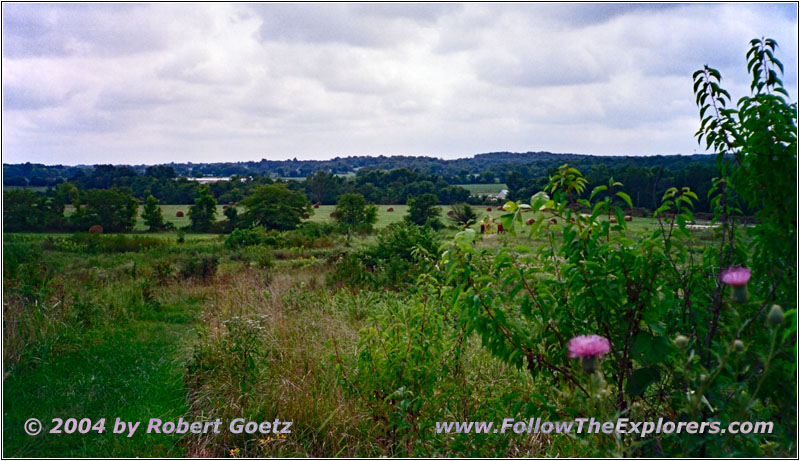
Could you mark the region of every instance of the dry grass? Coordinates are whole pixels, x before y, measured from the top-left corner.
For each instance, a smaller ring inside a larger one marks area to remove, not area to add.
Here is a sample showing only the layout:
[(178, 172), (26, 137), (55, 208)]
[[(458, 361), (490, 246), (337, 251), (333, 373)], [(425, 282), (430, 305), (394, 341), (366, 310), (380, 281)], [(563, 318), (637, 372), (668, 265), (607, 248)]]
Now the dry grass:
[[(354, 349), (358, 339), (357, 328), (344, 312), (335, 309), (331, 294), (323, 285), (324, 275), (319, 269), (307, 268), (291, 273), (281, 273), (269, 278), (263, 271), (243, 268), (218, 277), (206, 308), (202, 315), (206, 333), (197, 347), (188, 375), (190, 416), (198, 420), (219, 418), (226, 422), (240, 416), (255, 421), (295, 421), (290, 437), (268, 439), (267, 435), (238, 436), (225, 431), (217, 436), (196, 438), (190, 451), (222, 455), (238, 447), (240, 456), (363, 456), (376, 453), (376, 449), (354, 431), (364, 431), (368, 415), (360, 405), (343, 395), (337, 383), (334, 344), (343, 349)], [(246, 340), (247, 335), (255, 335), (255, 341)]]

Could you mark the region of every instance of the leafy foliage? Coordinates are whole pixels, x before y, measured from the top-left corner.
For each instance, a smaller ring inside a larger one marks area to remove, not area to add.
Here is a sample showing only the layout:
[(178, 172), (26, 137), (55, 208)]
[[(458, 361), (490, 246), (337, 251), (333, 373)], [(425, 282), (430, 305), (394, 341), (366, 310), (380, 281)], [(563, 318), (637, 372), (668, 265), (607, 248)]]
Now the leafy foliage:
[(477, 222), (478, 215), (470, 205), (465, 203), (455, 204), (451, 206), (452, 215), (448, 213), (448, 218), (456, 224), (461, 227), (469, 226)]
[(419, 196), (408, 200), (408, 209), (405, 219), (408, 223), (420, 226), (427, 226), (436, 229), (442, 228), (442, 224), (439, 220), (440, 210), (436, 205), (438, 204), (438, 199), (434, 194), (426, 193)]
[(189, 210), (189, 217), (191, 221), (191, 229), (198, 232), (209, 231), (215, 221), (217, 211), (216, 208), (217, 202), (210, 193), (208, 186), (204, 186), (199, 189), (200, 196), (195, 199), (194, 203)]
[(344, 194), (340, 197), (334, 212), (334, 219), (340, 228), (348, 234), (355, 232), (370, 232), (377, 220), (377, 207), (367, 202), (363, 195), (355, 193), (351, 194)]
[(240, 203), (247, 208), (241, 220), (243, 227), (263, 226), (268, 229), (289, 230), (296, 228), (306, 214), (310, 213), (311, 209), (306, 199), (301, 193), (290, 190), (283, 184), (263, 185), (256, 189)]
[(148, 225), (150, 231), (154, 231), (161, 230), (167, 227), (167, 224), (164, 220), (161, 209), (158, 205), (158, 200), (151, 195), (148, 195), (144, 206), (142, 216), (146, 225)]

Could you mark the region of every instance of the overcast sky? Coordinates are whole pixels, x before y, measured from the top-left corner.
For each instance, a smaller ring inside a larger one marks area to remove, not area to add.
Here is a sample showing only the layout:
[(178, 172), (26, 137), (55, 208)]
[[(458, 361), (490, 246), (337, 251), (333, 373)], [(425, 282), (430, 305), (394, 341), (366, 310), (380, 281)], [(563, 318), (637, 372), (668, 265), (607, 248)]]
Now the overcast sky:
[(776, 38), (786, 71), (784, 78), (793, 101), (797, 96), (798, 10), (795, 4), (471, 4), (2, 4), (2, 154), (4, 163), (31, 162), (73, 164), (195, 162), (299, 158), (320, 159), (351, 155), (428, 155), (453, 159), (491, 151), (543, 151), (614, 155), (689, 154), (701, 151), (693, 136), (699, 124), (692, 89), (691, 73), (706, 63), (722, 71), (723, 83), (735, 99), (749, 91), (745, 57), (749, 39), (762, 36)]

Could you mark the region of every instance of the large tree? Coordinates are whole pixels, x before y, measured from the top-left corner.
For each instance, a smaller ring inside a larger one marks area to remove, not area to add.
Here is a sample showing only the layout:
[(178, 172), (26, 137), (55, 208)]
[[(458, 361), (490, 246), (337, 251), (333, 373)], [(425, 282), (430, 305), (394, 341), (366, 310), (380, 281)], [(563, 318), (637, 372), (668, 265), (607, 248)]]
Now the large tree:
[(254, 189), (248, 197), (240, 202), (246, 209), (241, 220), (244, 227), (263, 226), (269, 229), (286, 230), (295, 229), (304, 217), (312, 211), (310, 205), (302, 193), (290, 190), (282, 182), (270, 185), (265, 185)]
[(94, 189), (83, 191), (80, 198), (81, 202), (70, 217), (70, 221), (80, 229), (85, 230), (94, 225), (99, 225), (103, 227), (104, 232), (128, 232), (134, 228), (138, 207), (138, 201), (129, 193), (115, 187), (110, 189)]

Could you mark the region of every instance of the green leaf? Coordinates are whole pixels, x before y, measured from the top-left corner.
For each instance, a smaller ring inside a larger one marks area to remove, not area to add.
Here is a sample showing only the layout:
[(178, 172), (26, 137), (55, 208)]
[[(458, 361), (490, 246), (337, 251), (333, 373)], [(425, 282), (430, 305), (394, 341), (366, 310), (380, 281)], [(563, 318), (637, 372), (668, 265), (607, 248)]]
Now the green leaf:
[(614, 194), (626, 202), (627, 205), (631, 208), (633, 208), (632, 201), (629, 195), (621, 191)]
[(600, 186), (595, 187), (591, 193), (590, 196), (590, 201), (597, 193), (607, 190), (607, 186), (603, 185), (598, 185)]
[(476, 233), (474, 229), (467, 229), (458, 233), (454, 237), (454, 242), (461, 247), (470, 245), (475, 241)]
[(636, 337), (631, 352), (641, 363), (649, 365), (655, 364), (664, 361), (672, 350), (670, 341), (665, 336), (654, 336), (650, 333), (646, 331), (642, 331)]
[(638, 396), (644, 393), (648, 386), (654, 382), (659, 378), (659, 372), (657, 367), (652, 366), (650, 367), (645, 367), (634, 370), (626, 384), (626, 392), (631, 396)]

